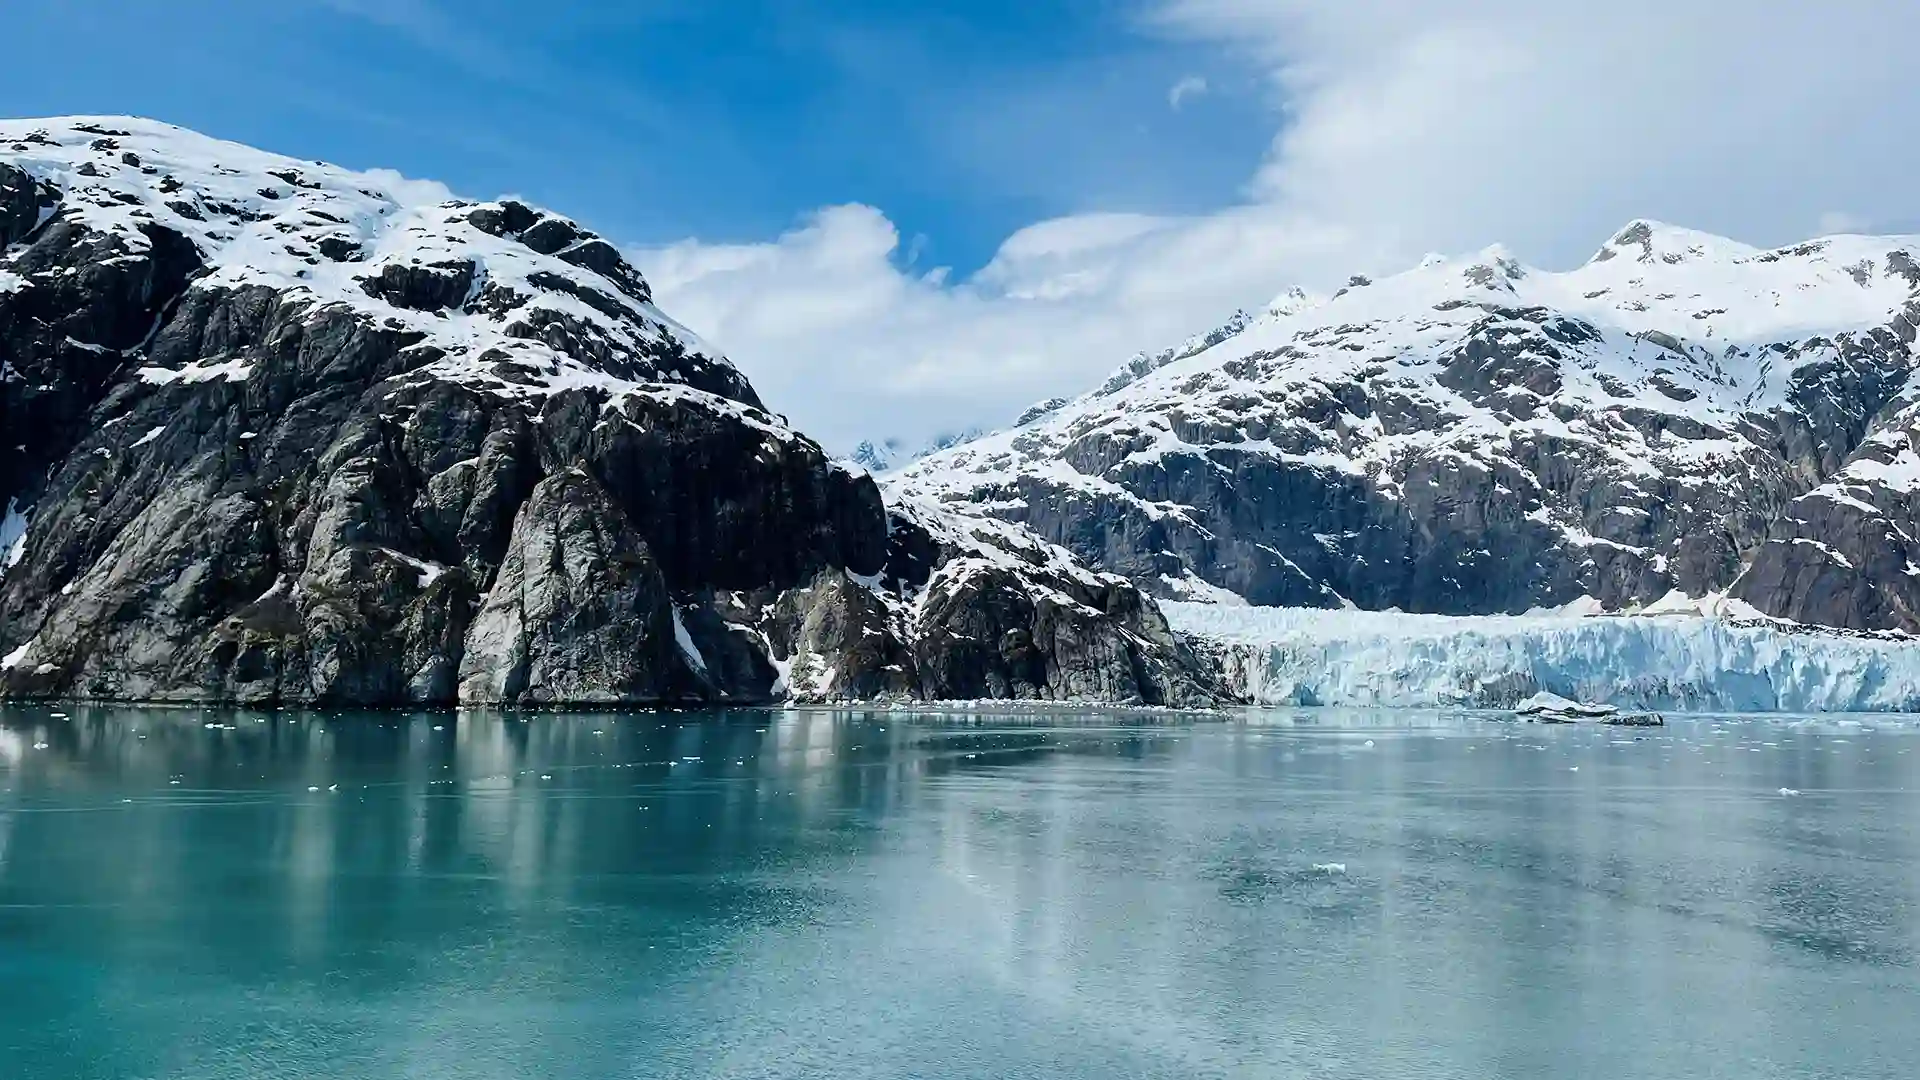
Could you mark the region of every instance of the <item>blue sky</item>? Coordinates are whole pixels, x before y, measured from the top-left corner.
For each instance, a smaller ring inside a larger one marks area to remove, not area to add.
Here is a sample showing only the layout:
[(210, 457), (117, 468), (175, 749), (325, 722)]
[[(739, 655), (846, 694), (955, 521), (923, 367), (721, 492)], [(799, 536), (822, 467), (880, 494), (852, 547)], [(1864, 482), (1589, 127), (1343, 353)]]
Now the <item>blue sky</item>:
[[(1255, 72), (1216, 47), (1144, 33), (1137, 6), (1112, 0), (832, 0), (659, 0), (538, 3), (527, 0), (301, 0), (272, 4), (248, 0), (12, 0), (8, 35), (58, 47), (12, 50), (0, 71), (0, 103), (9, 114), (139, 113), (280, 152), (438, 179), (464, 195), (520, 194), (566, 211), (631, 244), (661, 243), (689, 236), (733, 241), (776, 234), (816, 207), (855, 201), (884, 207), (909, 239), (898, 256), (970, 271), (986, 261), (1004, 236), (1034, 220), (1094, 209), (1182, 214), (1227, 201), (1254, 170), (1269, 138), (1269, 98)], [(1170, 105), (1170, 87), (1197, 74), (1211, 90)]]
[(1137, 350), (1162, 348), (1297, 284), (1316, 289), (1499, 243), (1538, 267), (1576, 266), (1630, 219), (1648, 216), (1770, 247), (1836, 231), (1920, 231), (1920, 140), (1920, 81), (1911, 76), (1920, 5), (1903, 0), (1137, 0), (273, 0), (7, 0), (0, 113), (138, 113), (289, 154), (434, 179), (471, 198), (514, 193), (575, 217), (626, 246), (665, 310), (734, 358), (766, 400), (832, 449), (893, 437), (913, 448), (944, 432), (1003, 424), (1037, 399), (1087, 390)]

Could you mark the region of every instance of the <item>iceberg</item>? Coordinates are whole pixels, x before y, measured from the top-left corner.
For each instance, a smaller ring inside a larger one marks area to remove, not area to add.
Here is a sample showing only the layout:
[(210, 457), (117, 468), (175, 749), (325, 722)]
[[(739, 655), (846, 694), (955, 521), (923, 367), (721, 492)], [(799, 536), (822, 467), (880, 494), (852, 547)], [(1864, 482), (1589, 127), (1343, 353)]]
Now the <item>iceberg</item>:
[(1705, 712), (1920, 712), (1920, 638), (1829, 631), (1780, 622), (1695, 614), (1450, 616), (1345, 610), (1245, 607), (1161, 601), (1170, 625), (1220, 665), (1230, 686), (1254, 704), (1410, 708), (1452, 707), (1514, 709), (1539, 693), (1621, 709)]
[(1615, 715), (1619, 711), (1615, 706), (1603, 704), (1589, 704), (1572, 700), (1547, 691), (1540, 691), (1515, 706), (1514, 711), (1523, 716), (1551, 715), (1585, 719)]

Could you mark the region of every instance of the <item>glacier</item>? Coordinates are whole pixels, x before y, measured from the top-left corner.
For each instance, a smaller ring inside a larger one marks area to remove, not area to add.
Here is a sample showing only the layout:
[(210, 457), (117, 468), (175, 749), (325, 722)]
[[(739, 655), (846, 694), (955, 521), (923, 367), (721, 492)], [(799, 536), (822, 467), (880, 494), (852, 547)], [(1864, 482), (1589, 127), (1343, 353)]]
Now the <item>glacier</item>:
[(1161, 601), (1170, 626), (1221, 665), (1229, 684), (1253, 704), (1411, 708), (1450, 707), (1509, 708), (1538, 691), (1623, 708), (1697, 712), (1920, 712), (1920, 638), (1842, 633), (1779, 622), (1696, 614), (1452, 616), (1363, 611), (1256, 607)]

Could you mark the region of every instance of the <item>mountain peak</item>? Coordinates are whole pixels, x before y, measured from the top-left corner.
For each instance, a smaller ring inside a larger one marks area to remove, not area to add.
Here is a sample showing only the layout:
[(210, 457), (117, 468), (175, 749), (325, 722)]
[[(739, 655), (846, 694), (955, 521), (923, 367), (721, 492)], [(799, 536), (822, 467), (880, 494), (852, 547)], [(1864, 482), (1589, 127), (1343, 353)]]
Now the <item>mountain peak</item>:
[(1323, 299), (1298, 285), (1292, 285), (1282, 291), (1271, 300), (1265, 309), (1271, 316), (1282, 317), (1296, 315), (1325, 303)]
[(266, 288), (308, 301), (314, 311), (343, 306), (382, 325), (418, 335), (442, 356), (435, 373), (507, 396), (537, 395), (588, 383), (624, 388), (647, 382), (677, 383), (757, 406), (748, 383), (726, 359), (654, 307), (648, 285), (613, 244), (570, 219), (514, 200), (480, 203), (454, 197), (444, 186), (384, 170), (360, 171), (279, 155), (136, 117), (89, 116), (0, 121), (0, 160), (38, 190), (43, 219), (28, 226), (89, 230), (136, 254), (162, 243), (189, 249), (200, 266), (196, 290)]
[(1640, 217), (1627, 223), (1592, 257), (1588, 264), (1604, 263), (1624, 256), (1642, 264), (1662, 263), (1672, 265), (1710, 258), (1742, 258), (1758, 253), (1756, 249), (1721, 236)]

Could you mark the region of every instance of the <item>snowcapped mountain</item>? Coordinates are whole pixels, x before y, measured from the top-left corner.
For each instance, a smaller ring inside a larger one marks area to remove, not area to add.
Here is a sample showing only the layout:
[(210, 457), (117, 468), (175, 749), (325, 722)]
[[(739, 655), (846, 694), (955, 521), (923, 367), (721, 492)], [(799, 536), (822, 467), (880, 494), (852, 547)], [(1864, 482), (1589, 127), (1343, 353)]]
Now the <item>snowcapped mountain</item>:
[(888, 480), (891, 492), (976, 508), (1019, 524), (1164, 597), (1463, 614), (1517, 612), (1590, 599), (1609, 609), (1641, 605), (1677, 590), (1690, 596), (1730, 592), (1765, 613), (1844, 627), (1920, 629), (1920, 455), (1920, 387), (1908, 389), (1920, 296), (1920, 239), (1842, 235), (1771, 251), (1645, 220), (1628, 225), (1581, 268), (1557, 274), (1523, 266), (1498, 247), (1459, 261), (1430, 256), (1417, 268), (1376, 282), (1359, 277), (1324, 301), (1298, 294), (1173, 350), (1128, 362), (1099, 388), (1007, 430), (917, 462)]
[[(0, 143), (17, 179), (1, 197), (25, 210), (9, 220), (8, 245), (42, 225), (120, 250), (124, 257), (176, 261), (175, 274), (190, 263), (197, 294), (258, 288), (377, 320), (389, 329), (417, 335), (443, 354), (428, 371), (451, 380), (539, 393), (581, 384), (627, 387), (641, 381), (678, 383), (758, 406), (738, 371), (652, 305), (647, 285), (610, 243), (568, 219), (512, 202), (476, 203), (448, 198), (439, 186), (283, 158), (150, 121), (73, 120), (57, 138), (47, 127), (16, 123), (0, 127)], [(0, 291), (15, 292), (34, 276), (35, 263), (21, 262), (0, 278)], [(149, 379), (221, 377), (191, 369), (171, 376), (156, 370)]]
[(901, 439), (890, 438), (879, 441), (862, 440), (844, 460), (875, 474), (885, 473), (901, 468), (914, 461), (978, 438), (987, 433), (981, 428), (970, 428), (958, 432), (939, 436), (918, 451), (909, 450)]
[(113, 117), (0, 122), (0, 675), (0, 696), (294, 703), (542, 704), (868, 697), (1034, 697), (1183, 703), (1209, 700), (1204, 675), (1131, 583), (1076, 567), (1064, 552), (928, 505), (885, 506), (871, 477), (831, 462), (819, 446), (764, 409), (742, 373), (655, 307), (647, 284), (608, 242), (571, 220), (513, 200), (466, 202), (433, 185), (281, 157), (150, 121)]
[(887, 439), (878, 443), (865, 439), (857, 445), (846, 460), (874, 474), (887, 472), (909, 458), (898, 439)]

